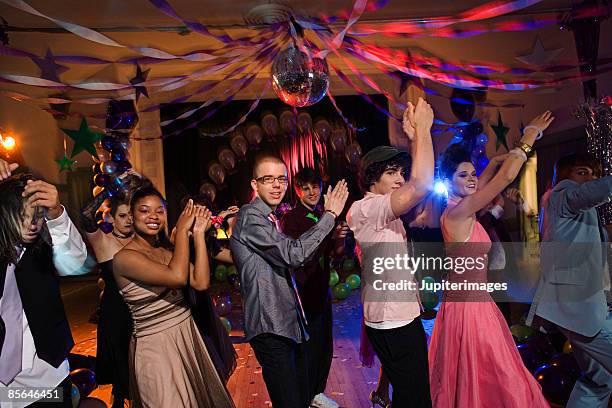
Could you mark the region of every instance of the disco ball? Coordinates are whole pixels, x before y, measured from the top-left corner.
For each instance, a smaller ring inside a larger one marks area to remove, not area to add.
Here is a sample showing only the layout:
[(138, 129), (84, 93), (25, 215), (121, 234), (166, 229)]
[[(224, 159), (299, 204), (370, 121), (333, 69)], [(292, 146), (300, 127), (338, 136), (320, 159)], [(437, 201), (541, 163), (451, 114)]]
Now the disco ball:
[(282, 101), (291, 106), (298, 107), (310, 106), (318, 102), (326, 95), (329, 85), (329, 73), (327, 64), (324, 59), (310, 57), (305, 53), (294, 47), (290, 47), (277, 55), (272, 66), (272, 82), (275, 92)]

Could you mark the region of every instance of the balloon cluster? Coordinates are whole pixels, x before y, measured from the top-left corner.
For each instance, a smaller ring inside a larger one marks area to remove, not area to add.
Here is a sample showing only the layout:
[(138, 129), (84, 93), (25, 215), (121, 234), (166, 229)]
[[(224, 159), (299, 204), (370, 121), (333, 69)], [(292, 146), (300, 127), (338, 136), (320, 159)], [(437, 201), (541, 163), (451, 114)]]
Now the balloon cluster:
[(477, 99), (482, 98), (485, 94), (459, 89), (454, 89), (450, 101), (450, 105), (454, 115), (460, 120), (455, 126), (455, 134), (450, 144), (460, 143), (467, 151), (471, 152), (471, 158), (479, 175), (485, 169), (489, 162), (486, 153), (486, 147), (488, 140), (488, 136), (483, 132), (484, 128), (482, 124), (478, 119), (474, 119), (474, 112)]
[(526, 367), (535, 377), (542, 388), (543, 394), (549, 402), (564, 406), (567, 402), (576, 381), (581, 376), (581, 371), (573, 355), (569, 342), (565, 343), (560, 354), (555, 348), (549, 338), (524, 325), (512, 325), (511, 332), (518, 343), (517, 348)]
[[(361, 279), (359, 275), (355, 273), (351, 273), (345, 278), (344, 282), (340, 282), (340, 277), (336, 269), (332, 268), (330, 271), (329, 285), (332, 289), (332, 293), (335, 299), (341, 300), (345, 299), (350, 295), (351, 291), (359, 288), (361, 284)], [(344, 273), (354, 272), (356, 270), (357, 266), (354, 259), (350, 258), (346, 258), (341, 262), (341, 267)], [(321, 263), (324, 262), (324, 259), (320, 259)]]

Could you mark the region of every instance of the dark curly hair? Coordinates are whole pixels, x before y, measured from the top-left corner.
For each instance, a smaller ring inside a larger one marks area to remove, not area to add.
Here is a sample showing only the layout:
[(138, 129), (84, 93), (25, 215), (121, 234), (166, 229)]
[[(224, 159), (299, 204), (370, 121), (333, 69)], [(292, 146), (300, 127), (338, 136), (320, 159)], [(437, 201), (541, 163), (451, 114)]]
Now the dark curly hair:
[(382, 175), (388, 170), (394, 170), (403, 169), (405, 173), (405, 179), (409, 178), (412, 160), (409, 154), (400, 154), (388, 160), (374, 163), (361, 171), (360, 186), (364, 193), (368, 191), (372, 185), (379, 181)]
[[(137, 205), (139, 201), (147, 197), (152, 197), (150, 196), (158, 197), (161, 201), (164, 207), (167, 208), (165, 199), (161, 193), (152, 185), (146, 185), (133, 192), (130, 199), (130, 209), (133, 215)], [(162, 247), (168, 249), (173, 249), (173, 245), (171, 243), (165, 230), (161, 230), (158, 235), (158, 244)]]
[(441, 178), (450, 180), (460, 164), (466, 162), (472, 163), (471, 156), (468, 150), (463, 146), (459, 144), (453, 144), (448, 146), (442, 154), (439, 160), (439, 174)]

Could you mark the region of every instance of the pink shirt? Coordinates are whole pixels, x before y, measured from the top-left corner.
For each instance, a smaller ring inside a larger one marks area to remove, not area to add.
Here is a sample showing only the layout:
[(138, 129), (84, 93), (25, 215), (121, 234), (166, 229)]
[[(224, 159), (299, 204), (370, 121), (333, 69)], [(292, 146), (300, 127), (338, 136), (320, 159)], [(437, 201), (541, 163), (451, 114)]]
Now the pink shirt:
[[(407, 237), (403, 222), (392, 211), (390, 199), (391, 193), (384, 195), (367, 192), (363, 199), (353, 203), (347, 215), (347, 223), (354, 234), (358, 244), (357, 253), (361, 264), (365, 266), (363, 259), (369, 255), (362, 253), (362, 243), (372, 244), (377, 243), (392, 243), (405, 245), (388, 245), (391, 252), (387, 256), (403, 255), (408, 252)], [(367, 282), (368, 278), (375, 276), (367, 271), (362, 271), (362, 279), (364, 279), (361, 291), (365, 321), (375, 323), (397, 321), (411, 321), (420, 315), (421, 310), (418, 298), (418, 291), (405, 291), (401, 293), (406, 295), (405, 300), (397, 301), (397, 293), (393, 294), (393, 301), (389, 300), (388, 294), (384, 291), (375, 291), (372, 282)], [(411, 273), (407, 272), (403, 278), (409, 280), (415, 280)], [(377, 249), (384, 249), (382, 245)]]

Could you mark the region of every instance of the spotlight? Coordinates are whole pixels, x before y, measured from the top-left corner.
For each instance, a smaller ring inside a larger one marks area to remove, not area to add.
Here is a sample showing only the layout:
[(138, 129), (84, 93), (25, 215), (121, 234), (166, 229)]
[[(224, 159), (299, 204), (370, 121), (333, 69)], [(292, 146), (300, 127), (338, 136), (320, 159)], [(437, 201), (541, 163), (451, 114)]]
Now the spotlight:
[(445, 195), (445, 196), (448, 195), (447, 189), (445, 184), (441, 181), (436, 181), (434, 185), (434, 190), (436, 194)]

